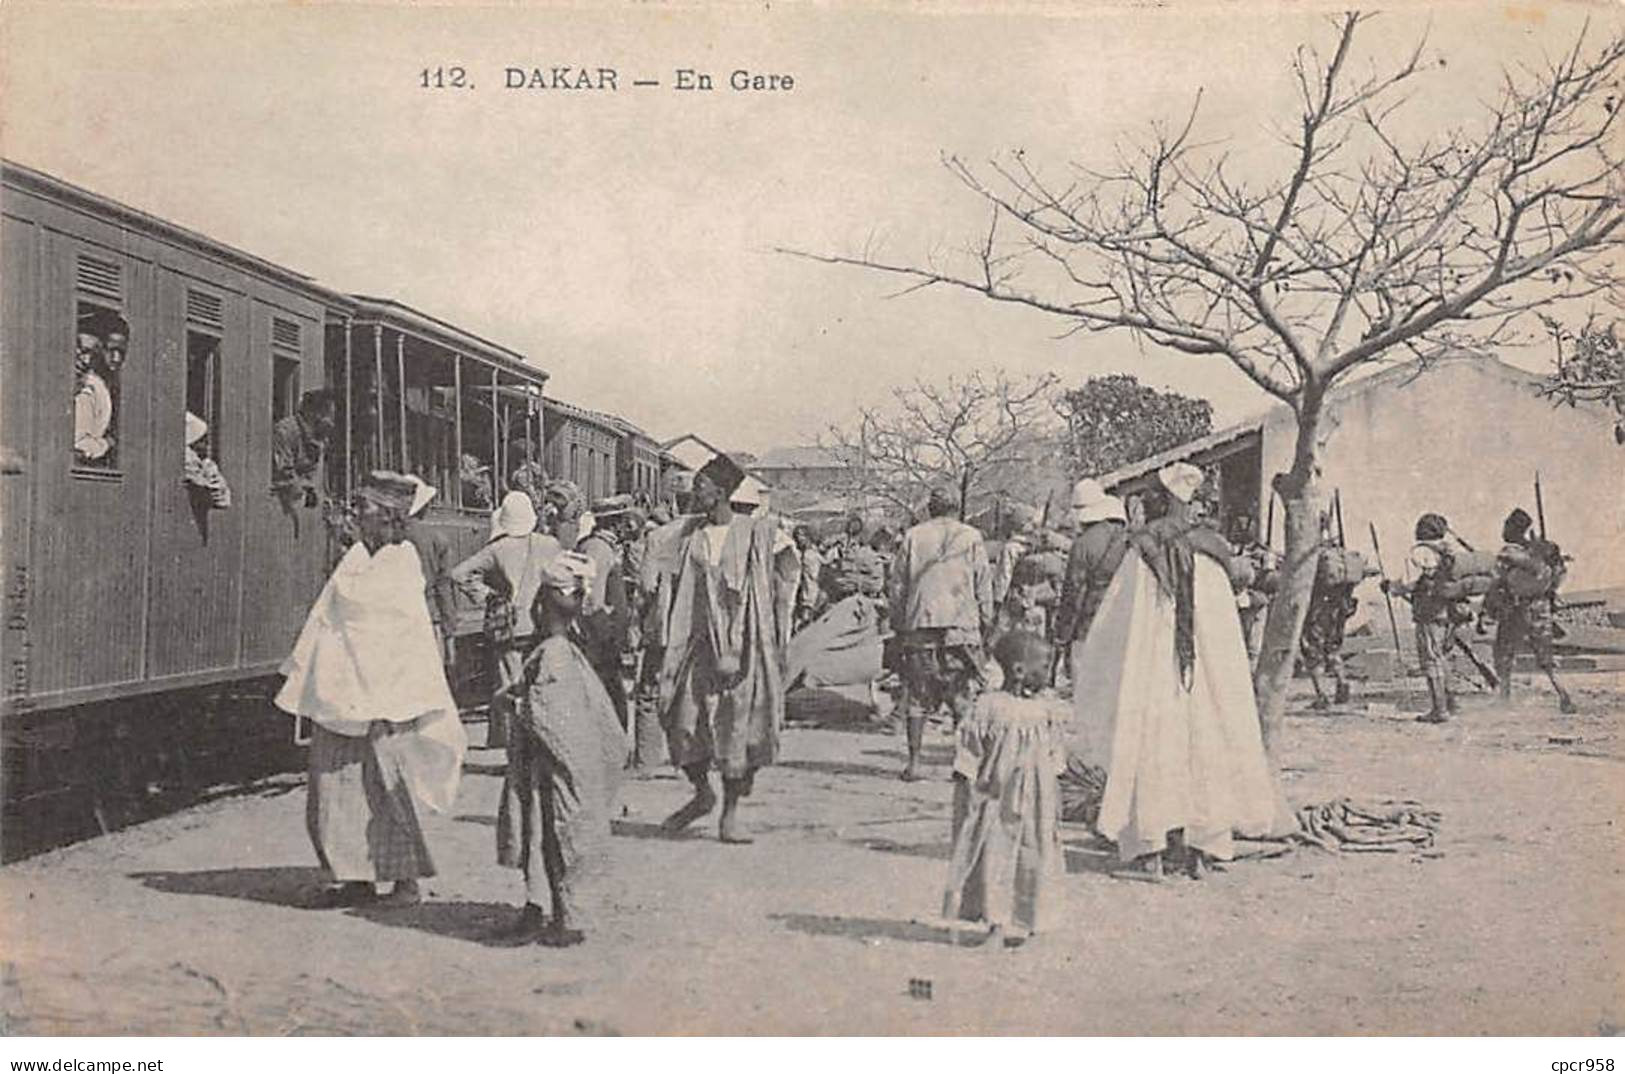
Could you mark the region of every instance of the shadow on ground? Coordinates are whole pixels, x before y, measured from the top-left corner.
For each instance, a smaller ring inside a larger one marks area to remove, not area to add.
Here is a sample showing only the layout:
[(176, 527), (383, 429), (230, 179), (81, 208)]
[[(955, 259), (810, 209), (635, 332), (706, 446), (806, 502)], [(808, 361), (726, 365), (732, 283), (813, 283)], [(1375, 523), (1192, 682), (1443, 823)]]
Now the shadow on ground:
[(612, 834), (623, 837), (669, 841), (682, 841), (702, 838), (705, 834), (704, 825), (697, 823), (683, 830), (674, 832), (665, 828), (659, 823), (618, 819), (612, 821)]
[(949, 859), (952, 847), (951, 841), (933, 841), (914, 843), (905, 843), (880, 837), (870, 837), (845, 841), (850, 845), (882, 853), (910, 856), (945, 861)]
[(515, 923), (519, 909), (509, 904), (466, 901), (432, 901), (406, 908), (374, 907), (359, 907), (346, 911), (348, 916), (359, 917), (372, 923), (392, 928), (409, 929), (495, 948), (516, 946), (513, 940), (502, 935), (502, 931)]
[(301, 908), (312, 892), (323, 884), (320, 871), (312, 866), (269, 866), (190, 871), (149, 871), (127, 874), (151, 889), (171, 894), (213, 896)]
[(836, 761), (780, 761), (775, 767), (804, 771), (833, 776), (854, 776), (880, 778), (895, 781), (899, 778), (901, 769), (859, 763)]
[(970, 923), (957, 932), (946, 926), (909, 920), (790, 913), (770, 915), (770, 919), (781, 923), (790, 930), (810, 935), (844, 937), (860, 941), (887, 939), (907, 942), (970, 946), (985, 940), (985, 933)]
[[(952, 745), (926, 743), (921, 746), (921, 763), (928, 765), (948, 766), (953, 763), (955, 751)], [(867, 749), (862, 751), (863, 755), (889, 758), (901, 765), (907, 761), (906, 749)]]

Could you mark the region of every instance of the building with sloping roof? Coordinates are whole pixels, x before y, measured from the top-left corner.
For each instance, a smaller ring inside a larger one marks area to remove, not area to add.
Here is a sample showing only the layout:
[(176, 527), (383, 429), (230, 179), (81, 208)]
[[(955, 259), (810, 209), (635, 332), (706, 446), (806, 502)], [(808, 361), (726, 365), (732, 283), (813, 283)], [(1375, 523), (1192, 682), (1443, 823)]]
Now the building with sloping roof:
[[(696, 434), (688, 433), (660, 445), (663, 451), (671, 457), (675, 465), (667, 470), (676, 469), (691, 475), (696, 472), (718, 454), (728, 454)], [(771, 486), (755, 475), (752, 468), (741, 465), (747, 475), (740, 491), (748, 497), (752, 497), (766, 508), (769, 504)], [(737, 457), (730, 455), (737, 462)]]
[[(1328, 496), (1340, 492), (1347, 543), (1369, 554), (1374, 525), (1389, 572), (1399, 575), (1413, 541), (1414, 521), (1424, 511), (1442, 512), (1460, 535), (1480, 550), (1499, 547), (1501, 520), (1515, 506), (1535, 514), (1534, 477), (1540, 473), (1549, 536), (1573, 556), (1566, 587), (1574, 590), (1625, 584), (1625, 556), (1619, 551), (1625, 530), (1625, 465), (1612, 438), (1612, 415), (1601, 406), (1559, 407), (1539, 394), (1543, 378), (1486, 354), (1462, 352), (1436, 361), (1398, 364), (1334, 390), (1327, 401), (1325, 421), (1329, 434), (1321, 459), (1321, 482)], [(1259, 518), (1261, 534), (1272, 527), (1276, 549), (1284, 542), (1279, 505), (1271, 506), (1269, 478), (1290, 468), (1297, 436), (1293, 412), (1282, 403), (1256, 417), (1100, 477), (1104, 486), (1122, 496), (1150, 488), (1160, 467), (1181, 459), (1203, 466), (1215, 483), (1221, 519), (1247, 514)]]
[(826, 491), (838, 488), (852, 476), (852, 469), (857, 460), (855, 451), (816, 445), (774, 447), (760, 455), (751, 468), (775, 488), (787, 490)]

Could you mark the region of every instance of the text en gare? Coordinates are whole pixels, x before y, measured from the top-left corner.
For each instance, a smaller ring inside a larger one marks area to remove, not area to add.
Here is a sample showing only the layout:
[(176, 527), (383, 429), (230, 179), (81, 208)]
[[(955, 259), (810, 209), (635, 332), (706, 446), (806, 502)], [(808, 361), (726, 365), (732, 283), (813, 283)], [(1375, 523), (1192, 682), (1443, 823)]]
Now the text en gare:
[[(504, 88), (513, 89), (591, 90), (612, 92), (620, 90), (619, 73), (615, 68), (585, 68), (563, 65), (550, 67), (505, 67), (504, 72)], [(728, 77), (726, 86), (735, 91), (789, 91), (794, 89), (794, 77), (788, 74), (758, 73), (736, 68)], [(708, 73), (686, 68), (676, 69), (673, 86), (676, 90), (707, 91), (716, 89), (713, 77)]]

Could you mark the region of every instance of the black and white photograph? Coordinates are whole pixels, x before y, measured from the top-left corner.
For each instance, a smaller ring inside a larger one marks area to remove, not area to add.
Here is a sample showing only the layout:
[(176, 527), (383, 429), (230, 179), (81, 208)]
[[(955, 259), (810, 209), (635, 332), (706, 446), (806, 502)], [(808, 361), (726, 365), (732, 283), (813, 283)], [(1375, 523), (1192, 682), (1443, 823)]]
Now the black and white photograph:
[[(162, 1045), (75, 1053), (66, 1038), (825, 1037), (1320, 1038), (1289, 1070), (1338, 1054), (1337, 1038), (1582, 1038), (1501, 1070), (1612, 1071), (1625, 1018), (1625, 120), (1625, 10), (1614, 3), (1442, 0), (1355, 11), (1320, 3), (410, 3), (12, 1), (0, 6), (0, 845), (0, 1031), (11, 1070), (161, 1070)], [(1060, 1044), (1052, 1062), (1134, 1062)], [(405, 1046), (386, 1054), (401, 1071), (442, 1066)], [(63, 1066), (76, 1053), (150, 1065)], [(211, 1068), (256, 1054), (241, 1040)]]

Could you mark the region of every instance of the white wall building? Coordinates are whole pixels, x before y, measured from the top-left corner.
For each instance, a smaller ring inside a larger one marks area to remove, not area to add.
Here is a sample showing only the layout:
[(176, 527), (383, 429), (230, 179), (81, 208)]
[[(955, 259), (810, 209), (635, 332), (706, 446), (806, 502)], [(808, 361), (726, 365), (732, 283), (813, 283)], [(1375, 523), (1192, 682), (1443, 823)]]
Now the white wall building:
[[(1601, 407), (1557, 405), (1538, 394), (1541, 378), (1490, 356), (1463, 354), (1423, 365), (1414, 362), (1392, 367), (1333, 391), (1326, 413), (1332, 428), (1322, 460), (1322, 485), (1328, 495), (1340, 489), (1348, 545), (1370, 554), (1369, 523), (1374, 523), (1382, 544), (1384, 564), (1393, 576), (1402, 572), (1417, 516), (1431, 510), (1445, 515), (1454, 530), (1479, 550), (1499, 548), (1501, 521), (1518, 505), (1535, 516), (1534, 477), (1541, 475), (1548, 533), (1573, 559), (1564, 589), (1569, 592), (1625, 585), (1625, 452), (1613, 440), (1613, 416)], [(1103, 485), (1124, 494), (1152, 483), (1156, 469), (1179, 458), (1217, 469), (1222, 515), (1258, 511), (1261, 534), (1265, 529), (1270, 477), (1289, 468), (1296, 435), (1294, 416), (1283, 404), (1258, 417), (1102, 477)], [(1277, 504), (1273, 544), (1280, 549), (1284, 528)]]

